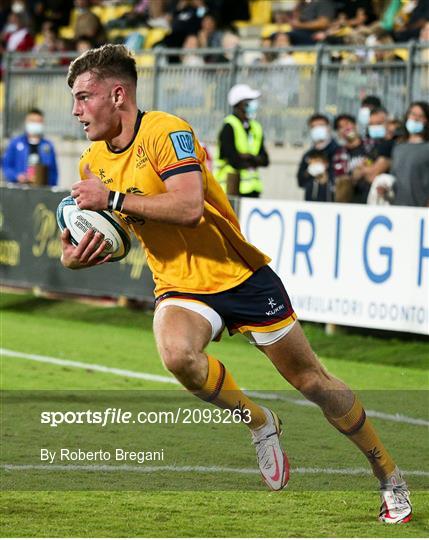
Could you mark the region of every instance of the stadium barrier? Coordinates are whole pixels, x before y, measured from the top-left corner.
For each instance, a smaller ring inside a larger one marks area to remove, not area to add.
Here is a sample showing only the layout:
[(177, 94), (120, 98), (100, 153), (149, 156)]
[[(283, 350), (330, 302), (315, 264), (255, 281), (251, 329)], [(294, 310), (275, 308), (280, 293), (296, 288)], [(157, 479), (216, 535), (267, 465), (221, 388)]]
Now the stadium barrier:
[[(240, 224), (247, 239), (271, 257), (273, 267), (283, 280), (291, 295), (291, 300), (299, 318), (311, 321), (416, 333), (429, 335), (429, 209), (422, 208), (294, 202), (262, 199), (258, 200), (242, 199), (240, 207)], [(269, 305), (267, 298), (267, 309), (275, 310), (276, 306)]]
[(134, 237), (129, 256), (116, 264), (108, 264), (86, 270), (72, 271), (66, 269), (60, 264), (61, 246), (56, 219), (56, 208), (61, 199), (70, 193), (41, 188), (0, 187), (0, 276), (2, 285), (29, 288), (37, 287), (49, 291), (94, 296), (103, 296), (116, 297), (125, 296), (136, 299), (152, 301), (154, 284), (143, 251)]
[[(236, 199), (234, 203), (245, 235), (252, 243), (271, 256), (273, 267), (286, 283), (299, 318), (311, 321), (416, 333), (429, 335), (429, 209), (297, 202), (270, 200)], [(69, 193), (39, 188), (1, 187), (0, 228), (0, 278), (3, 285), (26, 287), (39, 287), (45, 290), (94, 296), (125, 297), (152, 302), (153, 298), (153, 281), (142, 250), (134, 238), (130, 254), (118, 263), (74, 272), (63, 268), (60, 262), (61, 249), (55, 211), (60, 199)], [(267, 298), (267, 310), (275, 310), (277, 306)]]
[[(391, 114), (401, 118), (411, 100), (426, 99), (429, 94), (429, 43), (411, 43), (371, 47), (341, 46), (296, 47), (281, 49), (239, 48), (232, 50), (215, 49), (179, 50), (156, 48), (136, 55), (139, 74), (138, 101), (141, 109), (162, 109), (183, 117), (193, 125), (199, 137), (207, 143), (213, 143), (228, 109), (226, 97), (229, 88), (237, 82), (247, 83), (261, 90), (262, 94), (259, 118), (264, 125), (266, 142), (278, 144), (302, 144), (306, 136), (306, 119), (315, 111), (335, 115), (341, 112), (356, 113), (359, 107), (359, 99), (366, 94), (379, 94)], [(58, 53), (42, 56), (38, 53), (6, 54), (4, 64), (5, 88), (4, 135), (9, 136), (21, 129), (24, 115), (29, 108), (37, 106), (46, 112), (46, 134), (72, 138), (83, 138), (79, 124), (71, 118), (72, 100), (65, 81), (68, 62), (75, 56), (71, 53)], [(201, 58), (209, 56), (223, 62), (192, 65), (169, 62), (174, 57), (179, 60), (190, 53)], [(291, 64), (261, 62), (261, 54), (267, 54), (274, 58), (280, 54), (290, 54)]]

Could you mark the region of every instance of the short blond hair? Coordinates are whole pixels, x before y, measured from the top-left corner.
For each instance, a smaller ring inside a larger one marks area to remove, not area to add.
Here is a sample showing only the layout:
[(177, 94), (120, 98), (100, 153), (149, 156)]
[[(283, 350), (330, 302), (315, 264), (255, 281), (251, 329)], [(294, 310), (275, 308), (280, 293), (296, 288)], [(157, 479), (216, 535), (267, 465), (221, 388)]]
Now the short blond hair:
[(86, 51), (77, 58), (70, 64), (67, 77), (67, 85), (72, 88), (77, 77), (86, 72), (93, 72), (98, 78), (103, 79), (114, 77), (125, 82), (132, 82), (136, 87), (137, 81), (137, 73), (135, 60), (130, 51), (123, 45), (106, 44), (98, 48)]

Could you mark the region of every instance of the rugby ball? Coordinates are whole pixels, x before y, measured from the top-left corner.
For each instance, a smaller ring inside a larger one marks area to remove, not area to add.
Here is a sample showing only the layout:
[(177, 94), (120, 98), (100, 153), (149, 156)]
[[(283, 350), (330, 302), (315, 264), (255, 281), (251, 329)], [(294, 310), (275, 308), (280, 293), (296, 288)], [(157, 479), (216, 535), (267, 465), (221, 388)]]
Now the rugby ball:
[(125, 257), (128, 253), (131, 245), (131, 242), (129, 234), (120, 218), (112, 212), (106, 210), (100, 211), (83, 210), (78, 207), (75, 200), (72, 196), (66, 196), (58, 205), (56, 214), (57, 222), (62, 233), (65, 228), (69, 229), (72, 244), (77, 246), (85, 234), (90, 229), (102, 233), (107, 244), (106, 249), (101, 253), (101, 257), (112, 254), (111, 262), (118, 261)]

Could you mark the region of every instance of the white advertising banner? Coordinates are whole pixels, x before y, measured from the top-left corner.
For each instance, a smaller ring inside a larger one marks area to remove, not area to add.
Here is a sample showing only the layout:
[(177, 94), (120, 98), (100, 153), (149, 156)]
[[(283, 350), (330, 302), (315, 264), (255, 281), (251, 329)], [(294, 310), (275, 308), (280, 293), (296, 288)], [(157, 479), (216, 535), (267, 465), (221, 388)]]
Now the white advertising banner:
[(240, 217), (242, 230), (248, 240), (272, 258), (271, 266), (283, 280), (298, 317), (305, 320), (371, 328), (429, 334), (429, 209), (419, 208), (295, 202), (251, 199), (242, 199)]

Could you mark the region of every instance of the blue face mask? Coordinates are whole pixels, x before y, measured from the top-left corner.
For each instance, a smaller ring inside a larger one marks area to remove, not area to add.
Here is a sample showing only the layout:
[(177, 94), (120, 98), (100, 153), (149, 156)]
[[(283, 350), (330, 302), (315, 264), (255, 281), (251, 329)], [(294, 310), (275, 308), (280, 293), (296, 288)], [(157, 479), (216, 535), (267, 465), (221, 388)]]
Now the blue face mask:
[(386, 128), (384, 125), (380, 124), (381, 125), (369, 125), (368, 128), (368, 133), (370, 138), (373, 139), (378, 139), (385, 138), (386, 134)]
[(246, 104), (245, 109), (246, 114), (249, 119), (254, 119), (256, 116), (257, 111), (259, 106), (259, 104), (257, 100), (251, 100)]
[(417, 134), (422, 133), (424, 129), (424, 125), (423, 122), (414, 120), (414, 119), (409, 118), (406, 122), (406, 127), (407, 131), (411, 134)]

